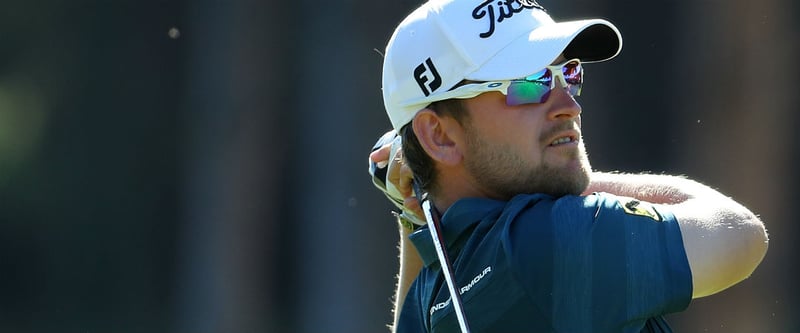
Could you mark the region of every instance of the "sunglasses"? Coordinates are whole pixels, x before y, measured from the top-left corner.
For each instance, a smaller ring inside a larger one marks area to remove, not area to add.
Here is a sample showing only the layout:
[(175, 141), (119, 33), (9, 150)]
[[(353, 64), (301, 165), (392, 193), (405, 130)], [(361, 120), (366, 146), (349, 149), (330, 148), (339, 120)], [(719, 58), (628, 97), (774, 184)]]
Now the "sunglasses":
[(580, 96), (583, 80), (583, 67), (578, 59), (572, 59), (558, 65), (548, 66), (540, 71), (524, 78), (502, 81), (470, 82), (456, 87), (441, 95), (442, 99), (457, 98), (462, 99), (471, 98), (490, 91), (498, 91), (506, 95), (506, 103), (510, 106), (535, 103), (545, 103), (548, 99), (552, 90), (556, 87), (556, 79), (571, 96)]

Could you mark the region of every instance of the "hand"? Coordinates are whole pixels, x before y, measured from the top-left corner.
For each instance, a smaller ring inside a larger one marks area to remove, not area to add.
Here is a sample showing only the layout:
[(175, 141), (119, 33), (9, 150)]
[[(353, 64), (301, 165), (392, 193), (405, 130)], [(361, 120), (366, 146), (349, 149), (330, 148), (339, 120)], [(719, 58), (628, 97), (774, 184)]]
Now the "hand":
[(369, 157), (371, 161), (382, 167), (388, 164), (386, 188), (386, 192), (391, 196), (401, 198), (403, 203), (403, 210), (408, 213), (415, 215), (416, 219), (415, 223), (424, 222), (425, 220), (420, 204), (413, 192), (412, 186), (413, 178), (413, 173), (404, 160), (401, 146), (399, 140), (395, 140), (391, 143), (387, 143), (371, 153)]

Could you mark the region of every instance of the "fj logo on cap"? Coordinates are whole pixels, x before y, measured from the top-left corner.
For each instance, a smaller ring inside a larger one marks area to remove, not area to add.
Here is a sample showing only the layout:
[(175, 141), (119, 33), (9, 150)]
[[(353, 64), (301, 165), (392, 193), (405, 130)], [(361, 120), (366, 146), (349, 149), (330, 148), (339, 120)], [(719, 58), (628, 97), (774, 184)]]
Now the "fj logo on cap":
[(442, 79), (434, 65), (431, 58), (427, 58), (425, 62), (418, 65), (414, 71), (414, 78), (418, 84), (425, 96), (429, 96), (434, 91), (440, 87), (442, 83)]
[(496, 24), (501, 22), (505, 19), (511, 18), (516, 13), (518, 13), (525, 9), (532, 9), (534, 8), (542, 10), (545, 9), (534, 0), (502, 0), (498, 1), (494, 0), (486, 0), (475, 8), (472, 13), (473, 18), (480, 20), (486, 17), (489, 24), (489, 30), (479, 34), (480, 37), (484, 38), (488, 38), (494, 33)]

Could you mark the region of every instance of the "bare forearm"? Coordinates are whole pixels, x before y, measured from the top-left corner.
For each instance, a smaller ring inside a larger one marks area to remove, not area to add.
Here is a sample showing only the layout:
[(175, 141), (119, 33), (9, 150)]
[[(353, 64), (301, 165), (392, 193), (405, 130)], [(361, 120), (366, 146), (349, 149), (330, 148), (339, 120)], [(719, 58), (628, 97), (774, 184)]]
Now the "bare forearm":
[(583, 194), (589, 194), (595, 192), (605, 192), (621, 196), (631, 197), (657, 204), (677, 204), (693, 198), (699, 193), (714, 192), (710, 188), (681, 176), (658, 175), (648, 174), (633, 174), (594, 172), (591, 177), (591, 182)]
[(396, 288), (393, 312), (393, 323), (390, 330), (394, 333), (398, 322), (401, 310), (408, 291), (412, 283), (422, 268), (422, 261), (408, 237), (412, 232), (407, 228), (400, 225), (399, 260), (399, 267), (398, 280)]

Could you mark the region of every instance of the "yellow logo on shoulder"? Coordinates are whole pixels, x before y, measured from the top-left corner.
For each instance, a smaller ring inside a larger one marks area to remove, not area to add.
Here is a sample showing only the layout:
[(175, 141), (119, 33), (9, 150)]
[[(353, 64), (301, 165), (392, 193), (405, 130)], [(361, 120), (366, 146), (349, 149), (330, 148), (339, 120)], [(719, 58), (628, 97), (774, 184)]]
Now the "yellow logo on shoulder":
[(630, 198), (621, 198), (620, 202), (625, 212), (629, 214), (643, 216), (651, 218), (656, 221), (662, 221), (660, 216), (652, 205), (648, 203), (640, 201), (636, 199)]

